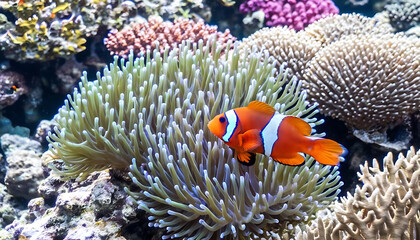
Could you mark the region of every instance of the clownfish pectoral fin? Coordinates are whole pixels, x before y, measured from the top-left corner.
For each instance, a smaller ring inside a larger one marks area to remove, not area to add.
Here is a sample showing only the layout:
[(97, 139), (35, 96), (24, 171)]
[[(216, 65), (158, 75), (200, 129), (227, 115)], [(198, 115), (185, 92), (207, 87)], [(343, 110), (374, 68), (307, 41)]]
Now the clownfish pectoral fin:
[(257, 101), (253, 101), (249, 103), (247, 107), (253, 110), (272, 115), (275, 113), (275, 109), (271, 106), (263, 102)]
[(262, 142), (260, 132), (260, 130), (256, 129), (251, 129), (242, 134), (239, 134), (238, 136), (240, 144), (246, 152), (250, 152), (254, 150), (258, 147), (261, 146)]
[(251, 158), (251, 153), (247, 152), (241, 152), (237, 151), (236, 155), (237, 159), (240, 163), (244, 165), (249, 166), (253, 165), (255, 162), (255, 157), (253, 158)]
[(311, 133), (311, 126), (305, 121), (300, 118), (292, 116), (288, 116), (284, 118), (282, 124), (287, 124), (287, 125), (292, 127), (305, 136), (309, 136)]
[(272, 159), (280, 163), (287, 165), (294, 165), (292, 166), (302, 165), (304, 163), (305, 159), (303, 156), (297, 153), (294, 157), (290, 158), (274, 158)]
[(311, 143), (313, 143), (312, 147), (309, 149), (308, 154), (312, 156), (318, 162), (325, 165), (337, 165), (339, 162), (339, 158), (344, 152), (345, 154), (345, 150), (341, 145), (334, 141), (329, 139), (316, 139)]

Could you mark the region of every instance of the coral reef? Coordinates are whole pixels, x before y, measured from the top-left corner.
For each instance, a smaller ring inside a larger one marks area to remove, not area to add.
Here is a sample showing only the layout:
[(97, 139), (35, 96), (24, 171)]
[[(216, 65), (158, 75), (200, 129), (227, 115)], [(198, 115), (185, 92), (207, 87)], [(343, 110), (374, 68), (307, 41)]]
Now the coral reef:
[(160, 16), (150, 16), (147, 22), (138, 23), (134, 23), (120, 31), (115, 29), (110, 32), (107, 38), (104, 39), (104, 43), (112, 55), (118, 55), (127, 58), (130, 51), (133, 50), (135, 55), (140, 57), (145, 54), (147, 50), (153, 50), (157, 45), (160, 49), (161, 55), (167, 46), (171, 49), (177, 47), (182, 41), (189, 40), (196, 42), (201, 39), (206, 42), (213, 33), (217, 36), (217, 40), (225, 49), (228, 41), (234, 41), (236, 38), (232, 36), (228, 29), (223, 33), (217, 31), (217, 26), (210, 26), (201, 21), (195, 22), (192, 20), (181, 18), (177, 18), (174, 22), (164, 21)]
[(361, 171), (358, 175), (363, 185), (357, 186), (353, 195), (349, 193), (338, 201), (331, 205), (331, 210), (326, 210), (318, 212), (318, 218), (305, 228), (298, 227), (296, 233), (296, 239), (338, 239), (417, 239), (420, 233), (420, 217), (419, 213), (420, 207), (420, 150), (416, 153), (414, 147), (411, 147), (405, 158), (401, 153), (394, 164), (392, 152), (383, 159), (383, 170), (379, 167), (380, 163), (375, 159), (371, 168), (367, 162), (360, 166)]
[(384, 11), (388, 18), (391, 25), (398, 31), (406, 31), (413, 27), (420, 26), (420, 1), (416, 0), (395, 0), (388, 4), (384, 6)]
[(254, 48), (267, 50), (270, 55), (275, 59), (279, 68), (281, 64), (285, 63), (291, 74), (295, 75), (298, 79), (302, 79), (304, 73), (310, 60), (314, 57), (321, 47), (321, 42), (315, 41), (309, 36), (307, 34), (297, 33), (295, 30), (284, 27), (275, 27), (271, 28), (265, 28), (256, 32), (247, 38), (243, 39), (239, 46), (242, 52)]
[(125, 167), (132, 161), (131, 174), (134, 183), (141, 189), (131, 188), (130, 193), (142, 209), (150, 214), (151, 226), (166, 228), (166, 237), (189, 237), (194, 238), (259, 236), (269, 234), (273, 227), (284, 230), (288, 225), (311, 219), (317, 210), (321, 209), (334, 199), (340, 186), (337, 168), (316, 164), (308, 157), (305, 165), (296, 168), (275, 163), (266, 156), (257, 156), (257, 164), (253, 167), (241, 166), (233, 157), (233, 152), (206, 128), (208, 121), (217, 114), (232, 108), (245, 105), (254, 100), (264, 101), (273, 106), (280, 112), (299, 116), (315, 127), (323, 121), (312, 117), (317, 112), (313, 107), (307, 108), (306, 92), (299, 92), (300, 84), (296, 79), (290, 81), (283, 75), (284, 69), (276, 78), (274, 64), (267, 61), (260, 62), (262, 52), (243, 57), (237, 48), (226, 48), (227, 54), (221, 57), (222, 47), (214, 39), (204, 46), (202, 40), (197, 44), (186, 43), (170, 53), (168, 47), (162, 55), (158, 49), (142, 58), (134, 60), (132, 55), (119, 66), (117, 60), (91, 83), (83, 76), (80, 87), (59, 111), (55, 119), (59, 125), (51, 136), (50, 150), (64, 166), (57, 166), (56, 172), (65, 177), (86, 177), (91, 171), (111, 167)]
[(419, 110), (418, 96), (419, 92), (419, 67), (420, 39), (413, 37), (405, 37), (400, 34), (393, 34), (391, 26), (371, 18), (363, 17), (358, 14), (344, 14), (331, 16), (311, 24), (303, 31), (297, 32), (282, 28), (272, 28), (262, 29), (244, 40), (239, 44), (242, 51), (253, 48), (264, 49), (275, 59), (280, 62), (285, 62), (290, 69), (292, 74), (303, 80), (303, 87), (307, 89), (310, 102), (317, 103), (322, 114), (345, 121), (353, 130), (354, 135), (366, 142), (379, 144), (388, 148), (399, 150), (407, 147), (408, 142), (411, 138), (409, 129), (391, 141), (386, 131), (402, 124), (409, 127), (409, 123), (404, 122), (409, 115)]
[(239, 47), (243, 50), (255, 48), (268, 50), (268, 53), (277, 60), (279, 66), (285, 61), (292, 74), (298, 77), (298, 79), (303, 79), (303, 75), (308, 67), (308, 64), (319, 50), (329, 44), (347, 36), (352, 35), (376, 34), (381, 35), (391, 33), (392, 29), (387, 24), (379, 23), (374, 19), (362, 16), (358, 14), (342, 14), (327, 17), (319, 20), (307, 26), (304, 31), (297, 32), (292, 29), (288, 29), (284, 27), (266, 28), (259, 30), (247, 38), (243, 39)]
[(39, 142), (15, 135), (3, 134), (1, 137), (1, 145), (2, 149), (5, 153), (6, 167), (6, 172), (4, 182), (7, 187), (9, 193), (17, 197), (21, 197), (26, 199), (30, 199), (38, 196), (38, 192), (37, 189), (40, 182), (44, 177), (44, 171), (42, 166), (41, 155), (42, 150)]
[[(109, 1), (103, 0), (74, 1), (68, 0), (63, 1), (57, 0), (41, 0), (31, 1), (24, 0), (20, 1), (0, 1), (0, 8), (11, 12), (17, 20), (16, 20), (13, 28), (8, 29), (8, 31), (0, 36), (0, 47), (7, 58), (21, 61), (34, 60), (44, 61), (59, 57), (65, 57), (84, 50), (85, 48), (86, 37), (95, 35), (99, 27), (102, 26), (109, 28), (122, 26), (127, 20), (130, 14), (135, 8), (134, 4), (130, 1), (125, 1), (113, 0)], [(2, 25), (6, 24), (11, 25), (7, 22), (2, 21)]]
[(24, 77), (20, 74), (16, 72), (10, 71), (0, 71), (0, 110), (15, 103), (19, 98), (19, 97), (27, 92), (27, 88), (24, 81)]
[[(29, 212), (28, 217), (14, 222), (6, 227), (7, 232), (14, 236), (18, 236), (22, 239), (119, 239), (127, 239), (121, 236), (123, 226), (137, 221), (135, 209), (132, 208), (127, 196), (122, 187), (125, 183), (111, 177), (109, 172), (96, 172), (84, 181), (80, 182), (75, 182), (69, 181), (65, 183), (61, 181), (53, 174), (43, 181), (40, 187), (40, 192), (42, 197), (32, 199), (28, 204)], [(53, 207), (47, 204), (53, 199)], [(52, 190), (56, 196), (49, 194)], [(142, 239), (151, 239), (147, 237)]]
[(150, 0), (146, 1), (142, 0), (133, 0), (138, 8), (140, 15), (145, 16), (157, 15), (162, 17), (166, 19), (174, 19), (178, 17), (190, 18), (194, 16), (203, 19), (207, 22), (210, 21), (212, 16), (210, 7), (208, 5), (206, 0)]
[(36, 130), (36, 132), (34, 138), (36, 140), (43, 145), (47, 146), (48, 144), (47, 137), (49, 132), (58, 124), (53, 121), (47, 120), (41, 120)]
[(245, 14), (248, 14), (256, 11), (261, 10), (265, 13), (266, 25), (269, 26), (287, 26), (296, 30), (300, 30), (306, 27), (307, 25), (331, 14), (338, 14), (339, 11), (332, 1), (328, 0), (303, 0), (299, 1), (293, 0), (248, 0), (240, 5), (240, 11)]
[(6, 235), (7, 234), (1, 232), (1, 229), (12, 222), (17, 219), (21, 216), (25, 214), (25, 213), (20, 211), (15, 207), (18, 205), (16, 200), (12, 195), (7, 192), (7, 187), (4, 185), (0, 183), (0, 239), (2, 239), (1, 237)]
[(340, 119), (356, 129), (368, 131), (382, 130), (403, 117), (419, 110), (420, 102), (420, 67), (419, 63), (420, 47), (420, 40), (416, 38), (409, 38), (393, 34), (383, 35), (361, 35), (349, 36), (333, 43), (321, 49), (311, 61), (303, 78), (303, 85), (308, 91), (308, 96), (311, 101), (319, 103), (318, 107), (321, 113)]
[(341, 39), (348, 36), (363, 35), (381, 35), (393, 33), (393, 29), (387, 24), (382, 22), (378, 22), (378, 20), (360, 15), (360, 14), (353, 13), (351, 14), (343, 14), (330, 16), (319, 20), (311, 24), (306, 27), (304, 32), (309, 35), (317, 41), (321, 43), (323, 47)]
[(82, 75), (82, 71), (87, 67), (85, 65), (79, 62), (74, 58), (69, 58), (59, 67), (58, 67), (56, 71), (57, 81), (58, 88), (59, 89), (55, 90), (63, 93), (67, 93), (71, 92), (76, 85)]

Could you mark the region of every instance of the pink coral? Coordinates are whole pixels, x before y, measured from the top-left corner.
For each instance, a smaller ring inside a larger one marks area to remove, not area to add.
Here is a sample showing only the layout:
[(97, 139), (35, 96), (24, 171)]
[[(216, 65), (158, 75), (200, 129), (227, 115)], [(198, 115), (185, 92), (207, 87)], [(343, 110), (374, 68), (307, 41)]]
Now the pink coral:
[(240, 5), (240, 11), (245, 14), (261, 10), (265, 13), (266, 26), (287, 26), (296, 30), (300, 30), (319, 19), (334, 14), (338, 14), (339, 10), (338, 9), (331, 0), (248, 0)]
[(210, 26), (201, 21), (195, 22), (191, 20), (181, 18), (177, 18), (174, 22), (164, 21), (158, 16), (150, 16), (147, 22), (137, 23), (133, 23), (120, 31), (112, 30), (104, 40), (105, 45), (112, 55), (118, 55), (127, 58), (130, 50), (133, 50), (134, 54), (138, 56), (145, 54), (148, 49), (154, 49), (156, 46), (155, 41), (159, 42), (159, 47), (161, 54), (167, 46), (172, 49), (178, 46), (178, 44), (185, 40), (189, 40), (193, 42), (197, 42), (202, 39), (204, 42), (208, 40), (211, 35), (215, 34), (217, 40), (220, 44), (223, 50), (226, 48), (229, 41), (234, 41), (237, 39), (231, 35), (228, 29), (224, 32), (218, 32), (216, 26)]

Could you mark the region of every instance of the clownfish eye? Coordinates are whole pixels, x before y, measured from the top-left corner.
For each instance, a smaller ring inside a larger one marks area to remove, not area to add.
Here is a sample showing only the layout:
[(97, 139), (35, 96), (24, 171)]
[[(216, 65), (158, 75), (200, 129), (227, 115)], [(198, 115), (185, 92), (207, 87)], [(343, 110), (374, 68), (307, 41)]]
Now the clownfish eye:
[(219, 120), (222, 124), (223, 123), (226, 121), (226, 118), (222, 116), (222, 117), (219, 118)]

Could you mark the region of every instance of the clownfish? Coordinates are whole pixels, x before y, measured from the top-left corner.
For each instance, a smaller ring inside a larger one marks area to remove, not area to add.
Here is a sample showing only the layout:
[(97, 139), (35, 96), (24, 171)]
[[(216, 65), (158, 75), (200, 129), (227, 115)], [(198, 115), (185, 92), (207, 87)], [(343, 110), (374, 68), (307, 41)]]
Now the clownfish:
[(246, 107), (236, 108), (216, 116), (208, 124), (209, 130), (218, 137), (226, 144), (235, 150), (239, 162), (248, 166), (252, 165), (255, 161), (250, 159), (252, 153), (257, 153), (266, 155), (271, 157), (276, 161), (286, 165), (300, 165), (304, 163), (305, 159), (300, 153), (304, 153), (313, 157), (317, 162), (327, 165), (337, 165), (339, 162), (339, 157), (345, 153), (345, 148), (333, 140), (310, 137), (311, 131), (311, 127), (308, 123), (301, 119), (293, 116), (280, 114), (272, 107), (265, 103), (257, 101), (253, 101)]

